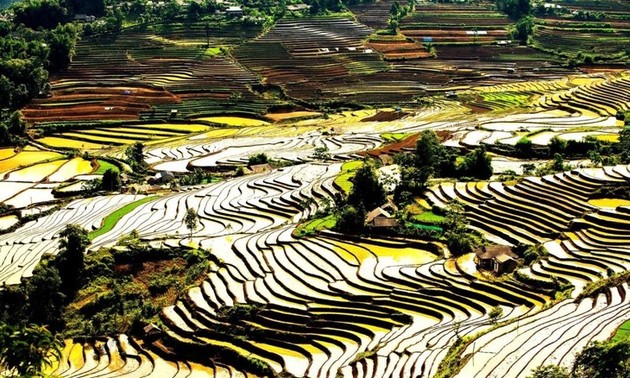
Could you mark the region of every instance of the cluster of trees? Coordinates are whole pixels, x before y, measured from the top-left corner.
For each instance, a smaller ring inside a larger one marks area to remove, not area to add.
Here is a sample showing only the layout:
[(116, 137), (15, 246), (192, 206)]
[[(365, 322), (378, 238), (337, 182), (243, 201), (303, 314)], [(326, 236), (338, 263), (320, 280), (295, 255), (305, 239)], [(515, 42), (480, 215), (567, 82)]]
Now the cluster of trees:
[[(90, 243), (87, 231), (76, 225), (69, 225), (60, 232), (59, 252), (55, 257), (43, 259), (34, 271), (32, 277), (17, 286), (9, 286), (0, 291), (0, 364), (4, 376), (40, 377), (41, 369), (59, 356), (63, 343), (60, 332), (69, 337), (101, 336), (140, 330), (146, 319), (150, 319), (158, 314), (160, 307), (155, 304), (174, 289), (180, 292), (207, 274), (212, 256), (207, 251), (175, 249), (149, 250), (148, 246), (140, 242), (138, 232), (134, 232), (120, 240), (120, 245), (126, 247), (125, 251), (101, 250), (86, 257), (85, 252)], [(167, 269), (148, 276), (146, 286), (139, 284), (130, 277), (148, 260), (155, 261), (168, 260)], [(130, 268), (128, 273), (116, 270), (116, 263)], [(68, 305), (80, 302), (80, 306)]]
[(399, 25), (401, 20), (407, 15), (415, 10), (415, 2), (412, 0), (408, 0), (408, 6), (402, 6), (397, 0), (393, 3), (390, 9), (390, 15), (388, 21), (388, 25), (389, 31), (393, 34), (397, 34)]
[(534, 370), (529, 378), (625, 378), (630, 376), (630, 340), (626, 339), (627, 340), (617, 341), (594, 342), (585, 347), (576, 357), (571, 370), (562, 367), (551, 365), (542, 366)]
[(141, 174), (144, 174), (148, 168), (148, 164), (144, 160), (144, 144), (140, 142), (136, 142), (128, 147), (125, 151), (126, 160), (134, 172)]
[(90, 243), (87, 231), (76, 225), (69, 225), (60, 232), (59, 253), (53, 258), (42, 260), (33, 273), (32, 277), (18, 286), (11, 286), (0, 292), (0, 323), (10, 324), (15, 327), (25, 327), (31, 324), (45, 326), (53, 332), (61, 331), (64, 326), (62, 315), (65, 307), (74, 297), (83, 280), (84, 256), (86, 249)]
[(532, 6), (529, 0), (495, 0), (495, 2), (497, 9), (505, 13), (516, 22), (509, 32), (510, 37), (515, 40), (519, 40), (523, 43), (527, 43), (527, 39), (533, 32), (534, 26), (534, 22), (531, 16), (532, 12)]
[(8, 117), (4, 118), (5, 117), (0, 118), (0, 146), (24, 145), (27, 142), (21, 137), (25, 134), (26, 128), (26, 124), (18, 111), (13, 111)]
[(22, 24), (34, 30), (41, 28), (48, 29), (52, 29), (63, 23), (67, 23), (73, 20), (76, 14), (84, 14), (99, 17), (105, 15), (105, 4), (104, 0), (27, 0), (15, 3), (11, 8), (14, 14), (14, 19), (16, 24)]
[(528, 158), (538, 157), (539, 158), (551, 158), (558, 161), (558, 154), (562, 158), (582, 158), (587, 157), (596, 165), (613, 165), (619, 162), (627, 162), (627, 158), (630, 153), (630, 130), (623, 129), (620, 133), (619, 143), (615, 144), (599, 140), (595, 137), (591, 136), (586, 137), (582, 140), (565, 140), (555, 135), (549, 142), (546, 147), (535, 148), (532, 141), (526, 137), (521, 138), (515, 145), (514, 150), (515, 154), (519, 157)]
[(182, 185), (183, 186), (188, 186), (192, 185), (205, 184), (211, 182), (215, 177), (209, 172), (204, 171), (203, 169), (195, 168), (193, 172), (183, 175), (177, 179), (173, 181), (172, 186)]
[(619, 143), (615, 147), (617, 148), (618, 156), (620, 162), (626, 164), (630, 163), (630, 113), (627, 113), (626, 116), (624, 129), (620, 132), (619, 137)]
[(57, 0), (30, 0), (15, 3), (12, 7), (14, 17), (12, 21), (0, 21), (0, 118), (4, 120), (0, 125), (0, 145), (21, 145), (25, 130), (24, 124), (15, 112), (41, 93), (49, 91), (48, 78), (49, 72), (59, 71), (67, 68), (74, 54), (75, 43), (78, 37), (78, 27), (72, 24), (66, 24), (68, 11)]
[(458, 163), (458, 153), (442, 145), (436, 133), (431, 130), (425, 130), (420, 135), (416, 144), (415, 153), (400, 154), (395, 157), (396, 163), (400, 165), (401, 173), (401, 180), (396, 189), (395, 196), (397, 202), (407, 203), (416, 195), (419, 195), (426, 187), (427, 182), (430, 178), (447, 177), (465, 179), (469, 178), (484, 179), (490, 178), (493, 172), (490, 157), (483, 146), (476, 149), (463, 156)]
[(386, 202), (386, 193), (377, 176), (375, 168), (370, 162), (366, 160), (361, 167), (356, 170), (355, 174), (350, 180), (353, 185), (351, 190), (346, 199), (338, 205), (336, 229), (341, 232), (350, 233), (361, 233), (364, 229), (364, 223), (367, 211), (370, 211)]
[[(105, 12), (104, 16), (100, 22), (86, 25), (85, 29), (86, 35), (101, 34), (120, 31), (119, 27), (124, 19), (143, 25), (160, 22), (167, 23), (176, 20), (185, 20), (190, 21), (209, 20), (214, 16), (216, 11), (224, 9), (226, 5), (218, 4), (216, 0), (205, 0), (199, 1), (187, 0), (183, 3), (173, 0), (167, 0), (158, 5), (156, 2), (150, 3), (146, 0), (134, 0), (118, 4), (110, 11)], [(236, 3), (242, 6), (245, 16), (242, 22), (253, 22), (267, 26), (284, 16), (288, 10), (287, 6), (293, 2), (285, 0), (240, 0)], [(372, 0), (306, 0), (303, 2), (310, 6), (309, 13), (316, 14), (345, 11), (348, 6), (374, 1)]]
[(465, 216), (465, 211), (463, 206), (457, 202), (452, 202), (447, 206), (445, 220), (443, 225), (445, 230), (444, 236), (445, 242), (449, 249), (452, 255), (457, 256), (470, 252), (475, 244), (477, 244), (478, 235), (468, 229), (469, 223)]
[(259, 153), (254, 155), (253, 155), (248, 158), (248, 167), (250, 167), (253, 165), (266, 164), (270, 162), (270, 160), (268, 157), (265, 153)]
[(513, 19), (518, 20), (521, 18), (530, 14), (532, 9), (531, 5), (530, 0), (495, 0), (495, 2), (497, 9), (505, 13)]

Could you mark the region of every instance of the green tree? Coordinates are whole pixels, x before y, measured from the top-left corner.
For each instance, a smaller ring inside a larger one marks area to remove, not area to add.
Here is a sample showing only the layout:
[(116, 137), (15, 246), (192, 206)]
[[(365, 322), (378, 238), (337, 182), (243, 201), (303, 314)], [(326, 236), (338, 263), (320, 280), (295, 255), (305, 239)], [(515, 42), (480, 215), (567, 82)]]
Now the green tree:
[(142, 173), (146, 171), (147, 165), (144, 159), (144, 144), (140, 142), (136, 142), (125, 150), (125, 154), (130, 165), (135, 172)]
[(489, 315), (489, 317), (493, 323), (496, 323), (499, 318), (503, 315), (503, 310), (501, 307), (497, 306), (496, 306), (492, 308), (488, 315)]
[(533, 18), (529, 16), (525, 16), (518, 20), (514, 26), (514, 27), (510, 32), (510, 38), (521, 41), (522, 44), (526, 44), (529, 36), (533, 35), (534, 29), (534, 22)]
[(55, 264), (58, 268), (62, 283), (62, 288), (65, 293), (72, 293), (79, 288), (81, 283), (84, 264), (84, 255), (90, 243), (88, 236), (88, 232), (80, 226), (75, 224), (69, 224), (60, 232), (59, 252), (55, 260)]
[(536, 168), (536, 165), (532, 163), (523, 163), (525, 164), (521, 164), (521, 167), (524, 175), (532, 175), (534, 172)]
[(577, 355), (573, 366), (572, 373), (575, 378), (626, 378), (630, 376), (630, 339), (617, 342), (593, 342), (586, 347)]
[(533, 145), (532, 141), (528, 138), (527, 137), (523, 137), (519, 139), (515, 145), (516, 152), (521, 156), (524, 157), (529, 157), (532, 155), (533, 151)]
[(630, 163), (630, 127), (626, 126), (619, 134), (619, 141), (616, 147), (618, 149), (620, 156), (620, 161), (625, 164)]
[(429, 176), (433, 175), (435, 169), (439, 164), (439, 159), (442, 147), (439, 139), (436, 133), (432, 130), (423, 130), (421, 133), (416, 143), (416, 166), (419, 168), (428, 170)]
[(31, 377), (40, 376), (42, 369), (46, 366), (51, 366), (53, 359), (61, 359), (61, 350), (63, 346), (63, 341), (54, 336), (45, 327), (36, 325), (18, 326), (14, 326), (7, 324), (0, 324), (0, 365), (8, 371), (2, 372), (10, 376)]
[(570, 374), (568, 370), (564, 367), (557, 366), (551, 365), (547, 365), (543, 366), (540, 366), (533, 370), (531, 375), (528, 376), (528, 378), (570, 378)]
[(558, 153), (557, 153), (553, 156), (553, 160), (551, 162), (551, 170), (555, 172), (560, 172), (565, 171), (567, 167), (564, 163), (564, 161), (562, 157), (563, 156)]
[(59, 25), (48, 34), (47, 41), (49, 46), (48, 67), (51, 71), (65, 70), (69, 66), (75, 53), (75, 45), (78, 35), (78, 29), (72, 24), (66, 24), (64, 25)]
[(63, 292), (62, 281), (58, 270), (55, 266), (51, 266), (46, 262), (41, 262), (34, 271), (32, 277), (27, 281), (25, 285), (29, 307), (30, 317), (30, 321), (39, 324), (48, 325), (52, 329), (57, 330), (61, 329), (63, 324), (62, 317), (66, 296)]
[(323, 146), (321, 147), (317, 147), (314, 149), (313, 158), (317, 160), (321, 160), (325, 161), (330, 159), (331, 155), (327, 146)]
[(337, 217), (337, 221), (334, 229), (344, 233), (348, 233), (352, 234), (361, 233), (364, 227), (365, 215), (365, 211), (362, 206), (358, 208), (354, 206), (350, 205), (345, 205), (340, 211)]
[(122, 184), (119, 171), (115, 169), (109, 168), (104, 173), (102, 177), (101, 184), (102, 190), (109, 191), (115, 191), (119, 190)]
[(357, 208), (362, 207), (371, 210), (383, 204), (386, 200), (385, 191), (378, 179), (374, 167), (366, 161), (363, 165), (356, 170), (355, 174), (350, 180), (353, 184), (352, 188), (347, 199), (348, 204)]
[(444, 227), (446, 231), (444, 235), (450, 252), (455, 256), (458, 256), (466, 253), (472, 250), (473, 240), (469, 231), (468, 230), (469, 223), (465, 216), (465, 211), (462, 205), (455, 200), (448, 205), (444, 222)]
[(268, 156), (264, 153), (259, 153), (249, 157), (248, 162), (248, 166), (256, 165), (261, 164), (265, 164), (269, 162), (269, 160)]
[(488, 179), (493, 175), (492, 159), (489, 154), (487, 154), (484, 146), (480, 146), (465, 156), (463, 162), (459, 168), (459, 177), (474, 177), (478, 179)]
[(196, 230), (198, 226), (198, 222), (199, 218), (198, 214), (194, 208), (188, 208), (184, 220), (184, 222), (186, 226), (189, 231), (190, 238), (192, 239), (192, 233)]
[(567, 146), (567, 142), (563, 139), (559, 138), (556, 134), (550, 140), (548, 144), (549, 151), (549, 155), (552, 156), (557, 153), (561, 153), (560, 154), (564, 153)]

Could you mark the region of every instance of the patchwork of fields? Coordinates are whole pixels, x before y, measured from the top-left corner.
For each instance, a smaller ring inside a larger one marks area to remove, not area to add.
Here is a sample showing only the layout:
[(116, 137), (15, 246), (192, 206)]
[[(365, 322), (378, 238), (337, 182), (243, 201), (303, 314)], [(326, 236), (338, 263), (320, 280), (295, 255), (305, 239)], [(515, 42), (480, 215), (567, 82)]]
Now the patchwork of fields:
[[(628, 3), (616, 0), (572, 1), (564, 13), (536, 15), (529, 47), (509, 40), (515, 22), (489, 2), (449, 3), (417, 2), (392, 33), (387, 30), (393, 0), (351, 6), (352, 13), (321, 17), (284, 18), (268, 28), (227, 21), (211, 25), (194, 21), (126, 27), (118, 36), (81, 39), (69, 70), (50, 76), (51, 90), (21, 110), (30, 132), (27, 147), (0, 149), (0, 201), (7, 212), (0, 216), (0, 287), (27, 281), (42, 257), (58, 254), (60, 231), (73, 224), (86, 228), (91, 242), (88, 253), (119, 245), (132, 231), (138, 241), (155, 248), (204, 248), (213, 256), (209, 271), (155, 313), (159, 336), (146, 331), (66, 341), (61, 357), (47, 371), (65, 377), (257, 377), (251, 367), (267, 368), (275, 374), (314, 378), (442, 377), (448, 363), (461, 363), (450, 377), (526, 377), (538, 366), (549, 364), (571, 367), (577, 353), (591, 342), (625, 334), (630, 315), (628, 282), (583, 297), (582, 291), (605, 278), (630, 271), (630, 201), (596, 195), (605, 189), (630, 186), (630, 165), (618, 164), (603, 166), (584, 154), (570, 157), (571, 169), (551, 174), (523, 175), (527, 166), (546, 167), (556, 156), (541, 153), (552, 141), (617, 143), (624, 126), (622, 114), (630, 111), (630, 69), (617, 61), (619, 46), (630, 43)], [(434, 130), (441, 143), (462, 156), (481, 146), (492, 155), (493, 176), (483, 181), (432, 180), (413, 205), (426, 209), (425, 218), (440, 223), (453, 201), (462, 204), (468, 226), (490, 242), (510, 246), (543, 246), (548, 254), (511, 274), (491, 278), (477, 271), (473, 254), (449, 250), (443, 241), (418, 232), (416, 238), (347, 235), (324, 229), (337, 221), (331, 207), (349, 192), (362, 158), (374, 161), (396, 186), (401, 173), (395, 155), (414, 151), (421, 131)], [(122, 191), (86, 197), (81, 191), (111, 168), (121, 173), (125, 184)], [(577, 46), (593, 56), (607, 56), (615, 64), (577, 67), (566, 63)], [(133, 172), (125, 149), (141, 141), (148, 173)], [(606, 19), (586, 22), (575, 18), (578, 12), (605, 12)], [(183, 178), (211, 172), (213, 176), (196, 185), (178, 185)], [(316, 232), (301, 234), (299, 226), (314, 219)], [(157, 173), (173, 175), (175, 183), (153, 182)], [(263, 153), (270, 164), (251, 164), (252, 157)], [(191, 208), (199, 216), (196, 228), (186, 218)], [(516, 153), (528, 141), (531, 155)], [(558, 286), (574, 288), (555, 298)]]

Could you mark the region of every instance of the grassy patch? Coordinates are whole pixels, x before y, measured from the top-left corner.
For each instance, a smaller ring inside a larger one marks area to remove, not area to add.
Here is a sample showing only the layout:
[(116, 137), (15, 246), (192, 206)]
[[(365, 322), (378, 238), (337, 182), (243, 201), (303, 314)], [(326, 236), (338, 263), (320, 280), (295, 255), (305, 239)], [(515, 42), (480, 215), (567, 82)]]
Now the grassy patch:
[(332, 229), (336, 224), (336, 220), (335, 216), (331, 214), (323, 218), (318, 218), (304, 223), (298, 226), (296, 230), (296, 234), (301, 236), (309, 234), (326, 229)]
[(346, 194), (350, 193), (353, 184), (350, 180), (355, 174), (356, 169), (362, 166), (363, 162), (361, 161), (352, 161), (343, 164), (341, 170), (341, 174), (335, 178), (334, 183), (338, 185)]
[(202, 282), (212, 264), (212, 257), (207, 251), (178, 249), (151, 249), (135, 240), (127, 249), (119, 250), (102, 249), (87, 256), (85, 261), (84, 284), (66, 310), (63, 318), (67, 325), (65, 332), (65, 337), (90, 337), (123, 333), (140, 334), (143, 326), (149, 323), (160, 324), (159, 313), (162, 308), (175, 304), (178, 298), (190, 287)]
[(431, 231), (439, 232), (443, 232), (442, 228), (438, 226), (422, 224), (412, 223), (407, 222), (406, 225), (409, 227)]
[(420, 214), (413, 216), (413, 219), (418, 222), (422, 223), (435, 224), (441, 224), (445, 221), (445, 217), (434, 213), (431, 211), (425, 211)]
[(628, 320), (619, 327), (612, 339), (613, 342), (618, 342), (630, 339), (630, 320)]
[(211, 47), (205, 50), (204, 52), (204, 56), (206, 57), (217, 56), (222, 54), (222, 50), (223, 51), (221, 46), (217, 46), (215, 47)]
[(134, 202), (130, 203), (108, 215), (103, 221), (102, 226), (98, 229), (90, 232), (88, 236), (89, 236), (90, 240), (94, 240), (97, 237), (102, 235), (111, 230), (122, 217), (130, 212), (139, 206), (143, 204), (151, 201), (159, 197), (157, 196), (149, 196), (151, 197), (146, 197)]
[(113, 164), (103, 160), (98, 160), (99, 168), (92, 174), (97, 174), (101, 175), (105, 173), (108, 169), (111, 169), (116, 172), (120, 172), (119, 168)]
[(412, 134), (402, 133), (384, 133), (379, 136), (388, 142), (398, 142), (406, 138)]

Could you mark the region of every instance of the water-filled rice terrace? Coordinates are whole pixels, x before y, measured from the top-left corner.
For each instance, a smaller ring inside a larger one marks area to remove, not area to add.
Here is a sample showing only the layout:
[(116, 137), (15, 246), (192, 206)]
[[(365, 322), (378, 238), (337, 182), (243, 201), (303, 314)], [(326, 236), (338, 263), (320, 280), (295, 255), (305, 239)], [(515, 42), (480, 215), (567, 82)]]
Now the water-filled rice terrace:
[[(564, 67), (554, 54), (503, 42), (513, 21), (483, 1), (475, 5), (420, 3), (401, 21), (399, 35), (383, 34), (392, 0), (352, 7), (353, 15), (283, 19), (269, 29), (246, 28), (236, 23), (211, 27), (209, 47), (203, 22), (126, 28), (117, 38), (81, 39), (71, 68), (51, 77), (51, 97), (34, 99), (21, 113), (33, 129), (31, 147), (0, 149), (0, 200), (12, 210), (0, 220), (0, 284), (13, 286), (30, 277), (42, 257), (59, 252), (59, 232), (72, 223), (90, 231), (90, 252), (115, 245), (133, 230), (154, 248), (207, 248), (213, 256), (210, 272), (158, 312), (159, 336), (114, 335), (66, 341), (62, 356), (47, 371), (65, 377), (257, 377), (251, 366), (266, 367), (270, 372), (300, 377), (432, 377), (443, 373), (455, 347), (459, 347), (457, 377), (525, 377), (543, 363), (570, 367), (577, 353), (591, 341), (607, 339), (630, 318), (627, 282), (589, 296), (579, 295), (591, 283), (629, 270), (630, 205), (616, 198), (593, 198), (602, 188), (630, 186), (630, 165), (593, 167), (583, 158), (566, 172), (498, 181), (503, 172), (523, 172), (523, 163), (548, 164), (548, 159), (531, 160), (501, 155), (526, 138), (539, 150), (555, 137), (576, 142), (588, 137), (615, 142), (624, 123), (615, 116), (630, 109), (630, 72), (625, 68), (582, 70)], [(395, 154), (413, 151), (420, 132), (434, 129), (444, 145), (464, 151), (483, 146), (493, 154), (494, 176), (485, 181), (434, 181), (418, 199), (427, 209), (442, 210), (455, 200), (463, 205), (469, 225), (491, 242), (509, 245), (543, 245), (549, 254), (529, 266), (495, 280), (477, 272), (471, 253), (455, 258), (440, 240), (350, 236), (326, 230), (300, 237), (295, 228), (318, 215), (352, 186), (349, 179), (365, 156), (389, 166)], [(156, 184), (149, 195), (137, 190), (86, 197), (78, 196), (86, 182), (101, 177), (108, 168), (130, 172), (125, 165), (112, 165), (112, 158), (122, 159), (126, 148), (137, 141), (144, 143), (144, 159), (150, 170), (184, 175), (202, 171), (225, 176), (207, 183), (177, 187)], [(623, 1), (573, 1), (571, 9), (611, 12), (609, 18), (587, 30), (562, 17), (537, 17), (534, 41), (546, 47), (606, 40), (596, 52), (626, 41), (627, 6)], [(262, 172), (246, 169), (243, 176), (231, 175), (261, 151), (274, 163)], [(190, 231), (184, 218), (191, 207), (198, 213), (199, 227)], [(553, 297), (557, 285), (575, 288), (562, 298)], [(349, 107), (336, 113), (327, 107), (335, 102)], [(325, 149), (327, 159), (316, 156)]]
[[(472, 275), (466, 258), (444, 260), (436, 255), (440, 247), (432, 243), (342, 237), (333, 233), (298, 239), (292, 237), (292, 227), (282, 226), (287, 219), (304, 216), (317, 208), (317, 201), (308, 208), (301, 208), (301, 198), (325, 198), (336, 191), (331, 183), (340, 166), (306, 165), (245, 179), (247, 186), (238, 181), (197, 189), (147, 203), (121, 219), (112, 231), (94, 240), (96, 247), (116, 239), (126, 228), (133, 227), (146, 237), (172, 236), (165, 243), (177, 242), (177, 231), (184, 232), (182, 209), (192, 206), (199, 209), (203, 225), (193, 238), (203, 246), (210, 246), (222, 261), (200, 286), (191, 288), (186, 296), (161, 312), (166, 334), (158, 347), (171, 351), (189, 348), (211, 354), (218, 346), (265, 361), (275, 372), (285, 371), (298, 376), (367, 376), (432, 376), (438, 371), (439, 363), (458, 336), (485, 332), (468, 350), (475, 353), (475, 365), (466, 364), (460, 376), (520, 376), (546, 360), (568, 365), (574, 352), (592, 340), (604, 338), (630, 316), (625, 285), (593, 298), (566, 299), (550, 307), (542, 306), (550, 301), (545, 290), (534, 290), (522, 277), (489, 283)], [(620, 271), (627, 269), (626, 208), (598, 209), (587, 203), (588, 195), (602, 185), (626, 183), (630, 177), (627, 165), (601, 169), (587, 169), (524, 181), (512, 188), (503, 184), (439, 186), (427, 198), (439, 206), (456, 197), (465, 204), (472, 224), (492, 238), (516, 238), (527, 242), (548, 240), (549, 257), (521, 273), (526, 276), (548, 282), (552, 276), (580, 286), (604, 276), (607, 268)], [(217, 323), (226, 322), (222, 309), (247, 303), (259, 309), (246, 318), (229, 323), (239, 332), (246, 332), (254, 337), (230, 339), (215, 331)], [(106, 371), (114, 376), (128, 368), (117, 363), (117, 349), (128, 345), (112, 339), (102, 341), (108, 349), (90, 364), (100, 366), (92, 373)], [(149, 374), (164, 363), (152, 347), (145, 351), (133, 343), (128, 369), (141, 369)], [(79, 370), (87, 362), (71, 357), (57, 369)], [(488, 312), (497, 305), (504, 309), (498, 329), (489, 319)], [(74, 203), (65, 221), (78, 221), (88, 226), (84, 218), (72, 219), (73, 210), (90, 204)], [(184, 362), (169, 363), (171, 374), (191, 368)], [(90, 355), (93, 344), (68, 346), (69, 351), (84, 348)], [(553, 333), (541, 342), (541, 327), (552, 327)], [(227, 367), (220, 362), (208, 371), (215, 375)], [(122, 198), (104, 198), (103, 208)], [(571, 227), (569, 221), (581, 221), (584, 227)], [(508, 355), (515, 363), (502, 363)]]

